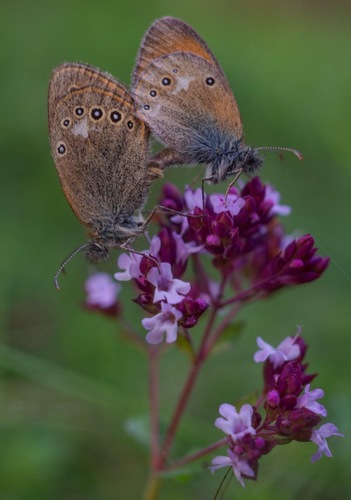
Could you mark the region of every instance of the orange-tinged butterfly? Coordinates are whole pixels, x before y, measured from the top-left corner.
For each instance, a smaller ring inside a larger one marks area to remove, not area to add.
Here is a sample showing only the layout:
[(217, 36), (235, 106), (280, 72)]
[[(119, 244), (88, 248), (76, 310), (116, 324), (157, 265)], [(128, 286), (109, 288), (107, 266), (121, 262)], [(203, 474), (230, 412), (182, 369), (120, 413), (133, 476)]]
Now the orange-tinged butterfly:
[[(196, 33), (194, 29), (183, 21), (172, 17), (164, 17), (154, 22), (144, 36), (133, 73), (132, 89), (137, 103), (136, 115), (143, 120), (167, 148), (153, 157), (153, 162), (163, 168), (175, 164), (207, 164), (207, 180), (214, 183), (234, 177), (233, 183), (241, 173), (252, 174), (262, 166), (263, 157), (258, 154), (258, 150), (246, 145), (244, 141), (242, 122), (237, 104), (228, 82), (218, 62), (202, 38)], [(271, 147), (266, 149), (290, 150), (302, 160), (301, 154), (296, 149)]]

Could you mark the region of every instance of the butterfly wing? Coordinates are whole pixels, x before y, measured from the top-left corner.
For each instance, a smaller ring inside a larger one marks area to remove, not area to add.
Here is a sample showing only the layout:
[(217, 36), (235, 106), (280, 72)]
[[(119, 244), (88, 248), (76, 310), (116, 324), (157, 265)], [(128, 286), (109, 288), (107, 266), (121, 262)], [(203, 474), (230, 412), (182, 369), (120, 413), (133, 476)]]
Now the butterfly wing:
[(64, 193), (77, 218), (88, 228), (91, 235), (99, 233), (107, 223), (119, 214), (124, 214), (128, 217), (143, 205), (151, 181), (147, 166), (149, 131), (146, 125), (135, 116), (133, 99), (129, 91), (119, 82), (111, 76), (87, 65), (66, 63), (54, 69), (50, 82), (48, 99), (49, 131), (52, 152)]
[(224, 74), (215, 58), (205, 43), (193, 29), (181, 20), (167, 17), (156, 21), (145, 35), (138, 57), (133, 78), (133, 90), (137, 103), (137, 115), (148, 124), (155, 135), (167, 146), (183, 154), (184, 162), (210, 162), (221, 147), (225, 148), (234, 141), (242, 139), (242, 124), (239, 111), (235, 99)]
[(204, 59), (217, 69), (220, 69), (218, 62), (202, 38), (196, 32), (193, 28), (181, 20), (173, 17), (164, 17), (154, 22), (146, 33), (142, 41), (133, 73), (132, 82), (132, 87), (135, 87), (137, 81), (148, 67), (154, 60), (172, 53), (177, 52), (191, 53)]

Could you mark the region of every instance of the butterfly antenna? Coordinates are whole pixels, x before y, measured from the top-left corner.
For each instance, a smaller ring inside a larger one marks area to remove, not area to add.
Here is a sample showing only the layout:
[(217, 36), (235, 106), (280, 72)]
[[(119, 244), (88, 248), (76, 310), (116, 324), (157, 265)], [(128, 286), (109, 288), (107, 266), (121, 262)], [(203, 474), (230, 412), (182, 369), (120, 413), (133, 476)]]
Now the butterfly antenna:
[(303, 155), (297, 150), (292, 148), (282, 147), (269, 146), (265, 147), (258, 147), (254, 149), (259, 150), (266, 150), (285, 151), (293, 153), (301, 162), (303, 159)]
[(85, 243), (80, 246), (76, 249), (67, 257), (65, 259), (60, 266), (56, 273), (54, 277), (54, 284), (56, 289), (60, 291), (60, 288), (58, 282), (58, 277), (63, 270), (64, 272), (65, 267), (71, 259), (85, 248), (91, 244), (89, 243)]

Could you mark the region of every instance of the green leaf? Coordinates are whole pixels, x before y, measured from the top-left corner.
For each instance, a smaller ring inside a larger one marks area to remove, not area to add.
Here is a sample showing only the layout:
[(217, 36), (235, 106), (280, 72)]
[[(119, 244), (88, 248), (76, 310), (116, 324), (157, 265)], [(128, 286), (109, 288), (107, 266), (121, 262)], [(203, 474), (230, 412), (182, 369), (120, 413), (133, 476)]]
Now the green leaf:
[(125, 421), (124, 426), (125, 431), (131, 436), (135, 439), (135, 441), (140, 443), (147, 448), (151, 447), (150, 446), (150, 422), (148, 414), (144, 414), (132, 417)]

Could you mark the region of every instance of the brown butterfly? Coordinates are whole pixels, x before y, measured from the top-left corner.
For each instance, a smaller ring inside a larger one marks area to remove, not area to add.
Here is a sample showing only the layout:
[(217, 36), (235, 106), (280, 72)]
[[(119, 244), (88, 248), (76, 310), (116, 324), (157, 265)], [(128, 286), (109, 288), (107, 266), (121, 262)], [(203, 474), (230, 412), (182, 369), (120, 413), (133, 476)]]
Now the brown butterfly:
[(58, 289), (57, 277), (71, 258), (77, 253), (84, 249), (87, 259), (92, 262), (100, 262), (108, 258), (110, 248), (120, 247), (134, 237), (144, 232), (146, 223), (139, 212), (143, 207), (153, 181), (164, 174), (156, 166), (148, 165), (149, 155), (149, 129), (134, 113), (135, 104), (130, 91), (114, 78), (96, 68), (84, 64), (66, 63), (55, 68), (51, 76), (48, 99), (49, 131), (52, 152), (63, 191), (74, 213), (87, 230), (89, 241), (78, 248), (63, 262), (55, 276), (55, 284)]
[(244, 143), (243, 128), (239, 110), (235, 99), (228, 82), (218, 62), (202, 38), (196, 33), (194, 29), (183, 21), (172, 17), (164, 17), (154, 22), (144, 36), (133, 73), (132, 89), (137, 102), (137, 116), (145, 122), (167, 148), (153, 157), (153, 163), (162, 167), (183, 163), (190, 164), (207, 163), (207, 180), (216, 183), (234, 176), (234, 182), (242, 172), (252, 174), (262, 166), (263, 158), (257, 153), (258, 149), (277, 149), (291, 151), (301, 159), (301, 155), (298, 151), (287, 148), (252, 148)]

